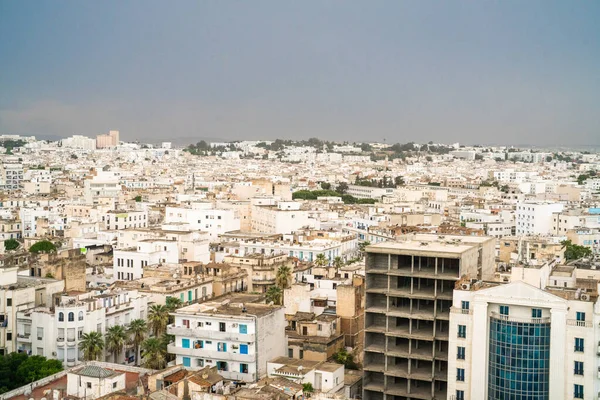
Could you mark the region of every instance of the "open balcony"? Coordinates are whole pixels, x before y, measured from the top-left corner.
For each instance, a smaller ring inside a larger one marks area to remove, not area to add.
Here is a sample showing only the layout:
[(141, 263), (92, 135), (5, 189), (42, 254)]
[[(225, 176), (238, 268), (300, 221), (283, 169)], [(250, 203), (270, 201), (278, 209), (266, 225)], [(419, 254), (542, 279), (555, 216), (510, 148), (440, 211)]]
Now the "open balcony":
[(229, 331), (223, 332), (215, 330), (210, 330), (200, 327), (194, 328), (190, 328), (183, 326), (176, 326), (173, 324), (167, 325), (167, 333), (171, 335), (188, 337), (193, 338), (201, 338), (207, 340), (218, 340), (244, 342), (255, 342), (255, 334), (244, 334), (234, 331)]

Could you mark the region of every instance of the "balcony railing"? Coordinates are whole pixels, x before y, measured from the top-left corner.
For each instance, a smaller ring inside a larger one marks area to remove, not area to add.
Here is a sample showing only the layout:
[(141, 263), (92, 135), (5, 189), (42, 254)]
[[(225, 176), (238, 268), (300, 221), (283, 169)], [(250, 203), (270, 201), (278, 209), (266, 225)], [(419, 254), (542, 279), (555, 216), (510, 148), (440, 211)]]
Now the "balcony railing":
[(491, 317), (496, 319), (510, 322), (527, 323), (535, 324), (550, 323), (550, 317), (538, 318), (532, 318), (514, 317), (509, 315), (505, 315), (495, 312), (491, 312)]
[(190, 328), (179, 326), (175, 326), (171, 324), (167, 326), (167, 333), (171, 335), (198, 338), (206, 340), (226, 340), (242, 342), (255, 342), (255, 334), (245, 334), (233, 331), (228, 331), (224, 332), (205, 329), (201, 327), (194, 328)]
[(592, 327), (592, 322), (588, 321), (583, 321), (571, 319), (568, 319), (567, 321), (567, 325), (572, 326), (585, 327), (587, 328)]
[(207, 350), (204, 348), (197, 349), (193, 348), (184, 348), (176, 346), (174, 343), (170, 343), (167, 348), (168, 353), (186, 356), (190, 356), (213, 359), (213, 360), (234, 361), (246, 363), (252, 363), (256, 358), (256, 354), (243, 354), (239, 353), (239, 350), (234, 350), (230, 348), (226, 351), (221, 352), (212, 350)]

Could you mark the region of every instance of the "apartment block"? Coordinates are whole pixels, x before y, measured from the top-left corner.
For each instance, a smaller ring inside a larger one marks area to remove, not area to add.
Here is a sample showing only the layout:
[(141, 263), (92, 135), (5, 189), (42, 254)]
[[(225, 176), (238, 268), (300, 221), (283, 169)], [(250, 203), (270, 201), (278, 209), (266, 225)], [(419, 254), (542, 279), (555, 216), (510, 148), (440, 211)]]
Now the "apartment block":
[(193, 304), (179, 309), (172, 313), (175, 319), (174, 323), (168, 326), (167, 333), (175, 336), (175, 341), (168, 345), (168, 353), (176, 355), (176, 364), (180, 364), (189, 369), (197, 370), (209, 366), (216, 366), (219, 374), (228, 379), (253, 383), (267, 374), (267, 362), (277, 357), (284, 356), (286, 349), (284, 308), (277, 306), (273, 306), (258, 302), (263, 300), (261, 296), (237, 294), (233, 296), (226, 296), (216, 300), (198, 304)]

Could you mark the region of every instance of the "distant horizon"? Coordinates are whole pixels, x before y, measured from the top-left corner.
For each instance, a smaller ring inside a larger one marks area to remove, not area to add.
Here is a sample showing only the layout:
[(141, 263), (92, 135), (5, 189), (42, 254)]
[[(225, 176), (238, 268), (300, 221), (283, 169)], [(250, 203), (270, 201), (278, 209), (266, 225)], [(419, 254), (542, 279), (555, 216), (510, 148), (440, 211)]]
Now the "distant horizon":
[(286, 2), (275, 0), (249, 2), (181, 0), (173, 3), (160, 0), (95, 2), (39, 0), (34, 3), (25, 1), (0, 1), (0, 132), (45, 135), (99, 134), (117, 126), (128, 140), (160, 141), (164, 138), (211, 137), (235, 140), (254, 138), (322, 138), (335, 141), (372, 140), (403, 143), (424, 138), (437, 142), (490, 143), (534, 143), (541, 146), (600, 146), (600, 2), (567, 2), (560, 0), (503, 1), (497, 2), (388, 0), (329, 2), (316, 1)]
[[(156, 144), (163, 142), (171, 142), (175, 144), (179, 147), (184, 147), (198, 142), (203, 140), (209, 143), (229, 142), (240, 141), (273, 141), (277, 139), (298, 141), (311, 139), (309, 138), (287, 138), (281, 137), (272, 139), (258, 138), (235, 139), (200, 137), (193, 137), (154, 139), (150, 141), (143, 141), (138, 139), (128, 140), (124, 140), (122, 133), (120, 130), (122, 142), (127, 143)], [(568, 145), (543, 145), (521, 144), (508, 144), (498, 143), (494, 144), (484, 143), (470, 143), (454, 141), (443, 142), (441, 141), (433, 141), (437, 144), (450, 145), (456, 143), (466, 146), (472, 147), (476, 146), (503, 147), (510, 147), (526, 149), (569, 150), (596, 151), (600, 151), (600, 144), (578, 145), (574, 144)], [(351, 143), (374, 143), (392, 145), (397, 143), (404, 144), (412, 142), (419, 144), (426, 144), (432, 140), (418, 141), (412, 140), (397, 142), (367, 141), (355, 141), (331, 140), (323, 138), (315, 137), (320, 140), (333, 142), (337, 144), (341, 144), (345, 142)], [(21, 134), (0, 132), (0, 135), (17, 135), (25, 137), (34, 137), (38, 140), (59, 141), (74, 135), (65, 136), (34, 134)], [(94, 139), (96, 136), (81, 134), (74, 134), (87, 137)], [(114, 131), (119, 129), (110, 129)]]

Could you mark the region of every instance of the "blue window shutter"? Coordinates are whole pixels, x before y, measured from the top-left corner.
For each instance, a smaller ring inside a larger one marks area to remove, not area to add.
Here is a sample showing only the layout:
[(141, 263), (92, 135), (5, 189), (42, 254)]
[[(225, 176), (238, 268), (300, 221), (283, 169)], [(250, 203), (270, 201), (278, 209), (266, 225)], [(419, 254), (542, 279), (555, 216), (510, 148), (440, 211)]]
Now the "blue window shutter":
[(242, 344), (240, 346), (240, 354), (248, 354), (248, 345)]
[(191, 363), (190, 357), (183, 357), (183, 363), (184, 367), (190, 367)]
[(239, 333), (243, 334), (247, 334), (247, 325), (244, 324), (240, 324), (239, 327)]
[(190, 348), (190, 339), (184, 339), (186, 338), (182, 339), (182, 348)]

